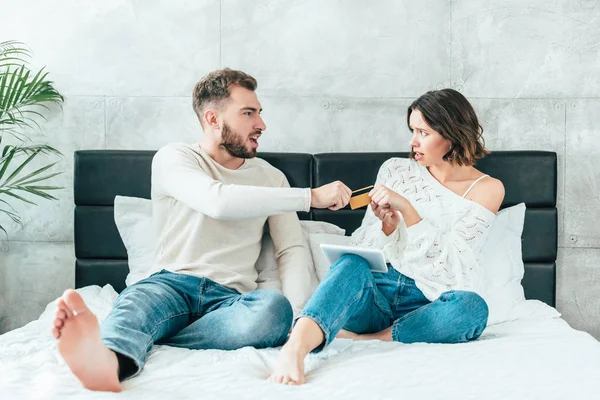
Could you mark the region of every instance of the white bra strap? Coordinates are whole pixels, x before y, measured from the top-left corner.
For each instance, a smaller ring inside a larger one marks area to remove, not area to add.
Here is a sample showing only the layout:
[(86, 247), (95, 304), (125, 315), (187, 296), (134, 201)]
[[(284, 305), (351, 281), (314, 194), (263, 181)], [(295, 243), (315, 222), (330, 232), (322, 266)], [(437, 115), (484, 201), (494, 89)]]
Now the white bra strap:
[(462, 197), (464, 198), (472, 189), (476, 184), (477, 183), (482, 179), (489, 176), (490, 175), (483, 175), (472, 183), (465, 193), (464, 193)]

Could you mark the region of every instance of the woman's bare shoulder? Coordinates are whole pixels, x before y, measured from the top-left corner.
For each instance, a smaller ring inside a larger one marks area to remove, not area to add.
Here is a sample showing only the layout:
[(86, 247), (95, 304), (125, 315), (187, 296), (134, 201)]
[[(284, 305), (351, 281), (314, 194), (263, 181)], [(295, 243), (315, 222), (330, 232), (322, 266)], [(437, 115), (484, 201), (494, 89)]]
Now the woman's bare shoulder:
[(470, 194), (469, 199), (483, 206), (492, 212), (497, 213), (504, 199), (505, 191), (503, 183), (497, 179), (489, 176), (483, 179), (482, 179), (475, 185)]

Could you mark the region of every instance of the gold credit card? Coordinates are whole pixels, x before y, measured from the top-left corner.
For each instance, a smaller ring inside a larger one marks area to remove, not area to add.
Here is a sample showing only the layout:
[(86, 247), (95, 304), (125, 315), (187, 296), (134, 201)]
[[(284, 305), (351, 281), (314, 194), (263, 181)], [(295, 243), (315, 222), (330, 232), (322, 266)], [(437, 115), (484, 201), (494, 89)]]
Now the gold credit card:
[(353, 196), (349, 199), (350, 208), (354, 210), (359, 208), (364, 207), (370, 204), (370, 198), (368, 195), (370, 191), (373, 187), (373, 185), (353, 191)]

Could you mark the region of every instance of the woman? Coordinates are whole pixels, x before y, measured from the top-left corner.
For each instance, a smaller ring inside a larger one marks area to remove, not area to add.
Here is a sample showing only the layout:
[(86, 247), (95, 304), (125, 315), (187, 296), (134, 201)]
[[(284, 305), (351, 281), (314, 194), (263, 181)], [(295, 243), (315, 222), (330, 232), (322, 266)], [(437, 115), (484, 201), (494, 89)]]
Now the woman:
[(485, 148), (480, 124), (471, 105), (463, 95), (452, 89), (427, 92), (410, 105), (407, 115), (407, 123), (413, 134), (410, 143), (412, 150), (408, 159), (394, 158), (387, 161), (380, 168), (375, 187), (369, 194), (371, 202), (361, 225), (351, 236), (355, 245), (382, 248), (389, 262), (387, 273), (372, 273), (366, 261), (359, 256), (346, 255), (333, 265), (299, 316), (288, 341), (281, 351), (276, 369), (268, 380), (286, 384), (302, 384), (304, 380), (304, 358), (310, 351), (320, 351), (337, 336), (356, 339), (375, 339), (400, 342), (457, 343), (477, 339), (487, 324), (488, 308), (481, 296), (483, 281), (479, 262), (480, 252), (504, 197), (504, 187), (500, 181), (482, 173), (474, 167), (476, 161), (489, 153)]

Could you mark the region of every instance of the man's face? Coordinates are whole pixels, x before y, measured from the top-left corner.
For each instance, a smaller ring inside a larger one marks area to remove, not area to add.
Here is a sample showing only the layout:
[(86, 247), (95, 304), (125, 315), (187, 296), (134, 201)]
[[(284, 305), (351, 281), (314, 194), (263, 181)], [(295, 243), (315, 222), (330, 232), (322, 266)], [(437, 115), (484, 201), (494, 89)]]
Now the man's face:
[(262, 133), (266, 127), (260, 115), (262, 109), (255, 92), (239, 86), (234, 86), (230, 88), (230, 96), (223, 109), (222, 113), (221, 144), (232, 156), (240, 158), (252, 158), (256, 156), (258, 147), (258, 140)]

